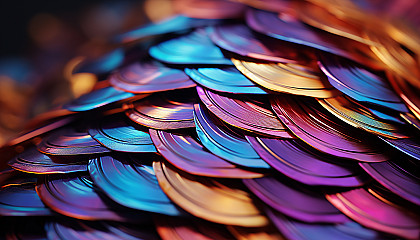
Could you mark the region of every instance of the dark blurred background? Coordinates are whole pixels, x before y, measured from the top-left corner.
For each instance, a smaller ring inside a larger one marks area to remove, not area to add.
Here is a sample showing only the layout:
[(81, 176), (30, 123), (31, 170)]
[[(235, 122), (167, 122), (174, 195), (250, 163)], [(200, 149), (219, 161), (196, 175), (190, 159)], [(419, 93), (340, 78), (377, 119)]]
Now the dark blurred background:
[(142, 25), (151, 21), (157, 21), (173, 14), (169, 0), (44, 0), (37, 1), (31, 0), (24, 0), (6, 1), (2, 0), (0, 4), (0, 26), (1, 31), (0, 44), (0, 145), (21, 130), (27, 121), (37, 115), (90, 91), (97, 79), (91, 76), (72, 76), (68, 71), (85, 57), (99, 56), (116, 47), (109, 42), (111, 37)]

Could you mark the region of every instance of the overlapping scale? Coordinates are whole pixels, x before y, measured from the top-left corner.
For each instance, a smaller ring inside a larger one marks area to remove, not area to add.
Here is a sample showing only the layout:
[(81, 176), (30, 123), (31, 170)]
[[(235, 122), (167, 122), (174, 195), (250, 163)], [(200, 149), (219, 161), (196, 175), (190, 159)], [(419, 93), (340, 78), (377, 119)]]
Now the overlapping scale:
[(82, 158), (83, 159), (79, 159), (59, 158), (55, 157), (51, 158), (48, 156), (39, 152), (35, 147), (26, 150), (8, 162), (10, 166), (20, 171), (31, 173), (40, 174), (47, 174), (66, 173), (83, 171), (87, 171), (87, 160)]
[(327, 186), (350, 187), (360, 186), (369, 180), (360, 168), (355, 163), (349, 162), (344, 162), (340, 159), (317, 150), (309, 146), (304, 142), (298, 139), (274, 139), (257, 137), (245, 136), (251, 145), (264, 160), (279, 172), (295, 180), (308, 185), (322, 185)]
[(343, 121), (357, 128), (360, 128), (367, 131), (375, 133), (376, 135), (383, 136), (389, 138), (408, 138), (407, 130), (402, 126), (386, 122), (379, 118), (371, 112), (368, 108), (364, 107), (356, 102), (349, 99), (344, 96), (338, 96), (334, 98), (324, 99), (318, 99), (318, 101), (321, 105), (323, 107), (332, 114)]
[(0, 216), (48, 216), (53, 215), (53, 212), (43, 203), (35, 190), (35, 186), (37, 182), (36, 178), (28, 178), (28, 176), (24, 176), (15, 178), (11, 177), (7, 182), (2, 184), (0, 191)]
[(125, 116), (117, 114), (117, 115), (108, 116), (103, 119), (93, 127), (91, 127), (88, 131), (91, 137), (107, 148), (115, 151), (128, 152), (156, 152), (156, 148), (153, 144), (149, 134), (148, 135), (147, 128), (142, 130), (140, 126), (134, 126), (134, 124), (131, 124), (129, 119)]
[(264, 135), (268, 135), (274, 137), (278, 137), (293, 138), (293, 137), (282, 123), (274, 114), (268, 106), (267, 101), (264, 97), (257, 97), (230, 95), (214, 92), (197, 86), (197, 91), (201, 100), (209, 111), (216, 115), (220, 119), (233, 126), (252, 132), (256, 132)]
[(383, 140), (387, 143), (393, 147), (406, 154), (418, 160), (420, 160), (420, 140), (417, 138), (394, 139), (392, 139), (380, 138)]
[(151, 166), (141, 164), (140, 161), (127, 161), (123, 156), (119, 157), (104, 156), (91, 160), (88, 167), (90, 176), (96, 185), (110, 198), (116, 202), (127, 207), (140, 210), (175, 216), (185, 214), (169, 200), (159, 187), (156, 177)]
[(37, 147), (40, 152), (48, 155), (55, 156), (55, 155), (62, 156), (68, 156), (84, 154), (85, 155), (98, 154), (110, 152), (110, 150), (104, 147), (92, 138), (85, 130), (81, 129), (66, 128), (55, 132), (49, 136), (43, 139), (43, 140)]
[[(175, 170), (164, 162), (154, 162), (153, 166), (160, 185), (165, 192), (174, 202), (187, 211), (196, 216), (213, 222), (230, 225), (234, 225), (248, 227), (257, 227), (267, 225), (267, 219), (255, 205), (250, 195), (234, 182), (220, 181), (209, 178), (195, 176), (180, 172)], [(220, 207), (219, 203), (223, 203), (224, 207)]]
[(378, 43), (370, 40), (363, 36), (363, 31), (354, 24), (342, 20), (338, 18), (331, 12), (313, 3), (307, 2), (300, 2), (296, 4), (298, 9), (297, 14), (300, 20), (309, 25), (323, 30), (333, 34), (357, 41), (368, 45), (377, 45)]
[(174, 166), (184, 171), (194, 175), (223, 178), (257, 178), (263, 176), (263, 174), (258, 172), (254, 172), (250, 170), (241, 168), (218, 156), (205, 149), (203, 145), (193, 137), (186, 133), (174, 133), (151, 129), (150, 132), (152, 139), (159, 153)]
[[(318, 30), (314, 29), (300, 21), (292, 14), (287, 12), (277, 13), (254, 9), (249, 9), (246, 13), (246, 19), (247, 23), (253, 30), (278, 39), (285, 41), (303, 45), (317, 49), (364, 63), (371, 67), (379, 67), (381, 65), (374, 55), (367, 46), (363, 44), (361, 45), (342, 37)], [(363, 49), (363, 54), (358, 53)]]
[(130, 225), (112, 222), (98, 221), (94, 222), (84, 221), (80, 221), (69, 219), (60, 219), (60, 220), (47, 223), (46, 228), (48, 239), (78, 240), (83, 239), (87, 240), (102, 239), (116, 240), (125, 239), (129, 240), (142, 239), (158, 240), (159, 238), (155, 231), (150, 229), (150, 226), (134, 225)]
[(299, 64), (291, 63), (260, 63), (245, 61), (243, 60), (231, 59), (239, 71), (256, 83), (268, 89), (275, 91), (320, 98), (327, 98), (334, 97), (340, 93), (332, 87), (324, 77), (320, 75), (316, 68)]
[[(98, 57), (87, 57), (67, 71), (69, 75), (85, 74), (94, 76), (96, 82), (91, 92), (37, 117), (28, 124), (23, 132), (0, 147), (0, 236), (9, 239), (294, 239), (417, 239), (420, 235), (420, 170), (420, 127), (419, 34), (392, 18), (403, 9), (411, 9), (407, 16), (417, 16), (418, 4), (410, 1), (295, 0), (172, 0), (176, 15), (165, 20), (139, 27), (113, 38), (112, 50)], [(0, 123), (10, 119), (1, 112)]]
[(268, 211), (268, 215), (275, 225), (284, 235), (288, 239), (305, 240), (332, 239), (355, 240), (366, 239), (364, 240), (396, 239), (393, 237), (371, 229), (365, 228), (355, 222), (348, 222), (340, 224), (311, 224), (293, 220), (284, 216), (281, 214), (274, 211)]
[(238, 165), (240, 165), (245, 167), (266, 169), (271, 167), (266, 162), (259, 157), (259, 156), (247, 141), (244, 136), (242, 136), (237, 132), (224, 126), (221, 122), (211, 118), (200, 105), (195, 105), (194, 109), (194, 113), (197, 133), (200, 140), (204, 146), (216, 155)]
[(347, 217), (331, 204), (327, 200), (319, 189), (311, 189), (297, 183), (290, 182), (286, 183), (285, 179), (273, 177), (263, 177), (265, 178), (251, 179), (244, 180), (245, 185), (260, 199), (272, 208), (292, 218), (306, 222), (321, 222), (340, 223), (348, 221)]
[(132, 93), (119, 90), (113, 87), (104, 87), (91, 92), (86, 94), (63, 106), (66, 110), (78, 112), (91, 110), (112, 103), (122, 100), (125, 100), (129, 98), (142, 98), (147, 96), (147, 94), (140, 95), (136, 95)]
[(232, 65), (232, 62), (224, 56), (222, 52), (209, 38), (208, 30), (204, 28), (200, 28), (189, 34), (181, 36), (177, 38), (168, 40), (152, 47), (149, 50), (149, 54), (154, 58), (160, 61), (171, 64), (213, 64)]
[(325, 74), (332, 85), (339, 90), (350, 97), (360, 102), (370, 103), (401, 112), (408, 112), (407, 108), (398, 96), (394, 92), (385, 77), (368, 70), (368, 69), (332, 55), (322, 55), (319, 61), (320, 67)]
[(188, 68), (184, 70), (192, 79), (200, 85), (206, 88), (211, 89), (215, 91), (239, 94), (266, 94), (270, 91), (265, 89), (257, 86), (247, 78), (239, 72), (236, 68), (232, 67), (223, 67), (221, 68), (204, 68), (192, 69)]
[(401, 158), (392, 161), (388, 161), (380, 163), (359, 163), (364, 170), (371, 176), (381, 184), (388, 189), (403, 198), (415, 204), (420, 205), (420, 178), (418, 177), (418, 173), (420, 166), (418, 162), (414, 160)]
[(297, 47), (297, 45), (284, 42), (265, 36), (265, 35), (254, 32), (245, 25), (243, 24), (233, 24), (229, 25), (215, 25), (210, 32), (210, 37), (214, 43), (223, 49), (245, 57), (248, 57), (261, 60), (277, 62), (296, 62), (296, 60), (303, 58), (302, 49)]
[(334, 119), (330, 116), (321, 111), (320, 107), (311, 99), (305, 99), (288, 96), (279, 96), (272, 99), (272, 106), (275, 112), (287, 127), (298, 137), (313, 147), (321, 151), (338, 157), (354, 159), (359, 161), (370, 162), (379, 162), (389, 160), (389, 156), (385, 154), (381, 146), (374, 137), (355, 128), (353, 129)]
[(369, 188), (360, 188), (326, 195), (327, 198), (332, 204), (349, 217), (353, 219), (361, 224), (370, 228), (396, 235), (404, 238), (413, 239), (417, 238), (419, 236), (420, 228), (420, 216), (418, 215), (418, 211), (412, 211), (413, 209), (406, 208), (397, 205), (380, 195), (375, 188), (367, 187)]
[(193, 116), (193, 104), (197, 102), (196, 94), (187, 90), (164, 93), (159, 93), (141, 101), (133, 103), (133, 104), (130, 108), (126, 110), (126, 115), (132, 120), (137, 123), (145, 126), (151, 128), (164, 130), (167, 129), (174, 129), (194, 127)]
[(36, 190), (40, 198), (48, 207), (61, 214), (69, 217), (87, 220), (108, 220), (124, 222), (143, 222), (147, 214), (143, 212), (124, 207), (112, 201), (102, 192), (95, 186), (89, 176), (83, 174), (81, 175), (62, 176), (58, 175), (47, 175), (43, 178), (40, 179), (40, 183), (36, 186)]
[(156, 61), (148, 60), (150, 61), (141, 61), (127, 66), (120, 69), (110, 76), (110, 84), (117, 88), (133, 93), (148, 93), (193, 87), (196, 86), (195, 85), (182, 70), (174, 68), (167, 67)]

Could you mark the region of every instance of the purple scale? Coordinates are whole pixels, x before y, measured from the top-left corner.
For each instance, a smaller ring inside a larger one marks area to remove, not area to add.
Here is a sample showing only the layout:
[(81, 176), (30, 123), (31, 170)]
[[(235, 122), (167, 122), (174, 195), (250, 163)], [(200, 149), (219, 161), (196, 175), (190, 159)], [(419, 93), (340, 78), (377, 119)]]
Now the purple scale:
[(188, 134), (174, 133), (150, 129), (150, 134), (155, 145), (159, 153), (173, 165), (178, 168), (184, 171), (194, 175), (223, 178), (253, 178), (262, 177), (263, 174), (240, 168), (237, 166), (211, 153), (205, 149), (203, 145)]
[(375, 136), (358, 129), (350, 127), (333, 116), (323, 110), (315, 100), (308, 98), (300, 98), (289, 95), (280, 95), (272, 98), (272, 108), (277, 115), (288, 128), (298, 137), (311, 146), (325, 153), (333, 155), (337, 157), (352, 159), (364, 162), (380, 162), (388, 160), (389, 156), (384, 153), (383, 146), (377, 140)]
[(35, 147), (26, 150), (8, 162), (9, 165), (17, 170), (27, 172), (39, 174), (49, 174), (66, 173), (82, 171), (87, 171), (87, 159), (82, 157), (74, 159), (64, 158), (57, 158), (59, 157), (52, 158), (39, 152)]
[(262, 96), (241, 96), (230, 94), (217, 93), (197, 86), (197, 91), (201, 100), (208, 109), (220, 119), (231, 125), (248, 131), (276, 137), (293, 138), (292, 136), (280, 120), (276, 117), (272, 111), (267, 105), (264, 100), (267, 100)]
[(64, 239), (68, 240), (95, 239), (118, 240), (124, 239), (128, 240), (145, 239), (158, 240), (159, 238), (156, 232), (151, 229), (149, 225), (120, 224), (120, 223), (101, 221), (83, 221), (72, 219), (61, 219), (47, 223), (46, 228), (49, 239)]
[(133, 93), (148, 93), (185, 88), (194, 87), (195, 83), (180, 69), (172, 68), (167, 67), (157, 61), (149, 60), (134, 63), (115, 71), (110, 77), (110, 84), (117, 88)]
[(56, 175), (46, 175), (39, 183), (36, 187), (36, 191), (43, 202), (49, 207), (60, 214), (74, 218), (89, 220), (108, 220), (122, 222), (140, 222), (143, 217), (147, 215), (145, 212), (139, 211), (121, 206), (106, 197), (104, 193), (99, 189), (93, 185), (93, 183), (89, 177), (85, 175), (68, 175), (64, 176)]
[(392, 192), (405, 199), (415, 204), (420, 205), (420, 175), (419, 173), (420, 165), (418, 161), (401, 157), (397, 159), (392, 161), (388, 161), (380, 163), (359, 163), (362, 168), (373, 178), (381, 184)]
[(335, 223), (342, 223), (348, 221), (348, 218), (344, 215), (328, 201), (319, 189), (312, 189), (302, 184), (294, 182), (288, 181), (284, 178), (264, 177), (265, 178), (247, 179), (243, 181), (248, 188), (260, 199), (274, 209), (288, 216), (304, 222), (314, 223), (318, 222)]
[(360, 167), (355, 163), (346, 161), (345, 163), (339, 158), (320, 152), (298, 139), (275, 139), (247, 136), (245, 136), (255, 150), (264, 160), (278, 171), (287, 176), (295, 180), (308, 185), (318, 185), (344, 187), (354, 187), (364, 185), (369, 179)]
[(345, 214), (357, 222), (367, 227), (380, 231), (396, 235), (400, 237), (411, 239), (417, 239), (420, 234), (420, 218), (417, 212), (399, 205), (394, 204), (387, 199), (380, 195), (372, 188), (360, 188), (339, 193), (326, 195), (328, 200), (336, 207)]
[(413, 158), (420, 161), (420, 140), (417, 138), (394, 139), (392, 139), (380, 137), (380, 139), (381, 139), (393, 147)]
[(245, 25), (243, 24), (231, 24), (229, 25), (217, 25), (212, 28), (210, 32), (210, 37), (214, 43), (223, 49), (237, 54), (243, 56), (261, 60), (277, 62), (296, 62), (296, 60), (301, 59), (303, 49), (299, 45), (293, 44), (283, 41), (265, 36), (265, 35), (254, 32)]
[(384, 233), (369, 229), (364, 227), (355, 222), (351, 221), (339, 224), (314, 224), (297, 221), (289, 218), (274, 210), (268, 209), (266, 211), (268, 216), (274, 224), (287, 239), (300, 240), (312, 240), (329, 239), (352, 240), (374, 240), (395, 239), (395, 237), (383, 234)]
[(0, 190), (0, 215), (4, 217), (5, 216), (49, 216), (53, 214), (51, 210), (43, 203), (35, 190), (36, 179), (12, 178), (13, 179), (8, 179), (7, 183), (4, 182)]
[(94, 154), (105, 153), (110, 152), (110, 150), (104, 147), (96, 141), (85, 131), (79, 131), (71, 128), (67, 128), (53, 133), (49, 136), (43, 139), (43, 140), (37, 147), (40, 152), (49, 155), (68, 155)]
[(358, 101), (369, 103), (401, 112), (408, 112), (408, 109), (391, 87), (386, 78), (366, 69), (360, 65), (351, 62), (332, 55), (321, 55), (320, 62), (319, 62), (321, 70), (326, 74), (330, 83), (336, 88), (345, 94)]
[(369, 50), (366, 46), (340, 36), (329, 33), (309, 26), (304, 24), (291, 14), (277, 13), (254, 9), (249, 9), (246, 13), (246, 22), (253, 30), (281, 40), (307, 46), (357, 61), (367, 64), (376, 65), (376, 62), (362, 55), (358, 55), (356, 49), (362, 50)]

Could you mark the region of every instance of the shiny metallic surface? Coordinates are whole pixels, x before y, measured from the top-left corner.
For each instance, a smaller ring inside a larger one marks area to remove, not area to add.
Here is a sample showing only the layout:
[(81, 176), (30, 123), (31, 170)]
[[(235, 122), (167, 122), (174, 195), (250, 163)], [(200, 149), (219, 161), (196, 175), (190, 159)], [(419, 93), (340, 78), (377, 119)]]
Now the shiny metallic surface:
[(139, 126), (140, 127), (135, 126), (127, 117), (121, 114), (107, 116), (93, 127), (91, 127), (88, 131), (91, 137), (107, 148), (115, 151), (128, 152), (156, 152), (156, 148), (153, 144), (149, 134), (148, 135), (147, 129), (143, 129)]
[(224, 57), (220, 49), (211, 41), (207, 32), (208, 30), (204, 28), (196, 30), (190, 34), (166, 41), (150, 48), (149, 53), (152, 57), (160, 61), (171, 64), (217, 64), (232, 65), (232, 62), (228, 59)]
[(415, 204), (420, 205), (420, 181), (419, 177), (417, 177), (420, 166), (419, 162), (413, 159), (400, 157), (400, 158), (395, 160), (379, 163), (359, 163), (362, 168), (371, 176), (386, 188), (392, 192), (409, 201)]
[(11, 178), (7, 183), (3, 183), (0, 192), (0, 215), (4, 217), (7, 216), (50, 216), (54, 213), (42, 202), (40, 198), (35, 191), (36, 179), (26, 178), (19, 178), (15, 179)]
[(420, 217), (417, 213), (413, 212), (409, 209), (394, 204), (388, 200), (378, 196), (374, 189), (370, 188), (360, 188), (339, 193), (326, 195), (327, 198), (332, 204), (349, 217), (363, 225), (376, 230), (382, 231), (406, 238), (413, 239), (419, 236), (420, 228)]
[(232, 67), (225, 67), (221, 68), (204, 68), (192, 69), (188, 68), (184, 70), (192, 79), (200, 85), (204, 87), (215, 91), (222, 92), (232, 93), (237, 94), (267, 94), (270, 92), (265, 89), (258, 86), (251, 81), (239, 72), (236, 68)]
[(415, 159), (420, 161), (420, 140), (417, 138), (396, 139), (394, 139), (380, 138), (391, 146), (397, 149), (403, 153)]
[(112, 87), (106, 87), (94, 91), (87, 94), (75, 100), (70, 103), (65, 105), (64, 108), (70, 111), (78, 112), (91, 110), (108, 104), (136, 96), (131, 93), (119, 90)]
[(121, 89), (127, 92), (136, 93), (150, 93), (183, 88), (195, 87), (195, 83), (189, 79), (187, 75), (182, 70), (174, 68), (170, 68), (156, 61), (150, 60), (146, 61), (137, 62), (122, 68), (110, 76), (110, 84), (119, 89)]
[(288, 218), (281, 214), (272, 210), (268, 210), (267, 213), (269, 217), (277, 228), (282, 232), (287, 239), (310, 240), (326, 239), (330, 238), (335, 239), (351, 240), (366, 239), (376, 240), (389, 239), (396, 239), (392, 236), (388, 236), (381, 232), (366, 228), (354, 222), (348, 222), (340, 224), (310, 224), (298, 221)]
[(208, 110), (227, 123), (231, 125), (251, 132), (256, 132), (265, 135), (277, 137), (293, 138), (293, 136), (289, 133), (284, 125), (279, 120), (269, 108), (265, 98), (250, 98), (247, 96), (227, 95), (223, 95), (197, 86), (197, 91), (200, 98)]
[(87, 171), (87, 159), (72, 159), (55, 157), (51, 158), (48, 156), (39, 152), (35, 147), (26, 150), (8, 162), (10, 166), (20, 171), (31, 173), (40, 174), (47, 174), (66, 173), (83, 171)]
[(288, 216), (301, 221), (312, 223), (320, 222), (341, 223), (348, 221), (347, 217), (331, 204), (327, 200), (319, 189), (311, 189), (302, 184), (290, 181), (282, 177), (277, 178), (273, 176), (255, 179), (250, 179), (244, 180), (245, 185), (251, 190), (251, 192), (272, 208)]
[(299, 64), (289, 63), (257, 63), (234, 59), (232, 60), (238, 70), (254, 82), (261, 86), (274, 91), (306, 96), (321, 98), (328, 98), (333, 97), (339, 94), (339, 92), (331, 86), (329, 82), (320, 73), (317, 67), (310, 66), (310, 63), (307, 66)]
[(251, 145), (264, 160), (279, 172), (299, 182), (309, 185), (318, 185), (344, 187), (354, 187), (362, 185), (370, 179), (363, 172), (363, 171), (356, 163), (348, 162), (344, 162), (340, 159), (317, 150), (309, 146), (304, 142), (298, 139), (275, 139), (246, 136)]
[(396, 95), (385, 77), (379, 75), (380, 73), (370, 71), (366, 68), (348, 61), (346, 61), (335, 56), (327, 55), (322, 54), (319, 62), (321, 70), (327, 75), (328, 79), (333, 86), (350, 97), (358, 101), (370, 103), (401, 112), (407, 112), (408, 110), (400, 98)]
[(41, 142), (37, 147), (40, 152), (49, 155), (63, 155), (94, 154), (110, 152), (110, 150), (106, 148), (101, 145), (90, 136), (86, 131), (82, 130), (78, 130), (70, 128), (65, 128), (50, 135)]
[[(59, 16), (49, 12), (37, 13), (30, 17), (27, 31), (29, 56), (2, 56), (0, 63), (0, 239), (19, 239), (177, 239), (305, 240), (336, 239), (342, 240), (418, 239), (420, 234), (420, 32), (416, 28), (420, 23), (420, 1), (369, 0), (145, 0), (88, 3), (85, 10), (73, 11), (78, 3), (74, 2), (68, 10), (81, 15), (75, 18), (64, 12)], [(14, 36), (4, 30), (5, 49)], [(8, 5), (20, 5), (9, 0), (3, 9), (12, 13)], [(13, 17), (25, 20), (25, 11)], [(111, 37), (128, 29), (134, 30)]]
[[(342, 37), (318, 30), (314, 30), (300, 21), (291, 13), (285, 12), (279, 14), (271, 12), (253, 9), (249, 9), (246, 13), (246, 22), (253, 30), (278, 39), (285, 41), (303, 45), (317, 49), (357, 61), (375, 67), (381, 65), (374, 55), (367, 46)], [(365, 52), (361, 56), (358, 52), (362, 50)]]
[(199, 105), (194, 105), (194, 113), (197, 133), (200, 140), (204, 146), (216, 155), (233, 163), (242, 166), (252, 168), (260, 168), (267, 169), (271, 167), (262, 159), (260, 157), (246, 140), (245, 137), (223, 125), (221, 121), (214, 118), (212, 119), (203, 107)]
[(251, 227), (267, 226), (267, 218), (257, 209), (248, 193), (235, 185), (226, 181), (219, 181), (214, 179), (194, 176), (176, 171), (170, 166), (163, 162), (154, 162), (153, 167), (160, 185), (170, 199), (174, 201), (185, 210), (196, 216), (207, 220), (213, 222), (231, 225)]
[(137, 123), (145, 126), (151, 128), (164, 130), (169, 129), (187, 128), (194, 127), (193, 116), (193, 104), (197, 102), (197, 99), (194, 94), (187, 90), (170, 93), (156, 94), (148, 98), (138, 102), (133, 103), (133, 107), (126, 111), (126, 115), (132, 120)]
[(77, 240), (84, 239), (88, 240), (101, 239), (117, 240), (124, 239), (130, 240), (139, 239), (150, 239), (157, 240), (159, 238), (155, 232), (147, 228), (147, 225), (123, 225), (119, 223), (100, 221), (86, 221), (64, 219), (47, 223), (46, 228), (48, 236), (48, 239), (60, 239)]
[(372, 132), (377, 135), (382, 136), (389, 138), (409, 138), (409, 134), (403, 126), (386, 122), (379, 118), (375, 115), (369, 111), (369, 109), (358, 103), (344, 96), (338, 96), (334, 98), (324, 99), (318, 99), (318, 102), (329, 112), (333, 115), (345, 122), (357, 128), (360, 128), (369, 132)]
[(105, 156), (91, 160), (88, 167), (90, 176), (96, 185), (111, 199), (124, 206), (139, 210), (175, 216), (184, 214), (176, 205), (169, 200), (160, 188), (151, 166), (141, 164), (141, 161), (127, 161), (117, 157)]
[(210, 37), (215, 44), (224, 49), (239, 55), (256, 59), (277, 62), (295, 62), (303, 57), (304, 50), (298, 48), (296, 44), (292, 44), (271, 38), (264, 35), (254, 32), (244, 24), (234, 24), (230, 25), (215, 25), (210, 32)]
[(298, 137), (313, 147), (323, 152), (339, 157), (352, 159), (367, 162), (380, 162), (389, 160), (389, 156), (384, 153), (378, 141), (373, 140), (373, 137), (361, 131), (357, 132), (357, 129), (352, 129), (340, 122), (336, 121), (329, 115), (324, 113), (317, 104), (310, 99), (303, 100), (296, 97), (286, 96), (280, 96), (272, 99), (272, 105), (273, 109), (286, 126)]
[(36, 191), (41, 199), (47, 206), (60, 214), (74, 218), (86, 220), (109, 220), (123, 222), (141, 222), (142, 218), (147, 214), (143, 212), (127, 208), (117, 204), (104, 195), (105, 194), (96, 187), (88, 175), (72, 175), (68, 176), (50, 175), (46, 175), (36, 187)]
[(184, 171), (194, 175), (222, 178), (254, 178), (263, 177), (262, 173), (250, 171), (251, 170), (241, 168), (220, 157), (219, 157), (208, 150), (197, 140), (190, 135), (189, 134), (173, 133), (150, 129), (150, 133), (151, 137), (159, 153), (169, 162), (176, 167)]

